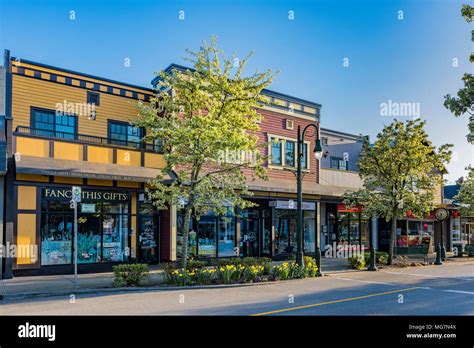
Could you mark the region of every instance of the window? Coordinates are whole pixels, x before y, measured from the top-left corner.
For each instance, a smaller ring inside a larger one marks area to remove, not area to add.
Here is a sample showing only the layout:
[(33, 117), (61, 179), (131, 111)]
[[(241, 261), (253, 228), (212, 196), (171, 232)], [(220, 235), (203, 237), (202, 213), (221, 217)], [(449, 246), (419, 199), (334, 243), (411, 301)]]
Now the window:
[(294, 126), (294, 122), (291, 120), (287, 119), (286, 121), (285, 128), (289, 130), (293, 130)]
[[(283, 166), (287, 167), (296, 168), (297, 166), (297, 144), (296, 140), (292, 140), (280, 139), (273, 135), (270, 139), (270, 143), (271, 165)], [(309, 164), (307, 160), (308, 150), (308, 143), (303, 144), (303, 156), (301, 162), (303, 169), (309, 169)]]
[(74, 139), (77, 134), (77, 116), (60, 113), (51, 110), (37, 109), (32, 109), (32, 116), (31, 123), (34, 130), (34, 135), (38, 135), (70, 139)]
[(278, 142), (276, 138), (272, 138), (271, 149), (271, 163), (277, 165), (282, 165), (282, 144), (281, 140), (279, 141)]
[(348, 170), (348, 162), (341, 158), (337, 157), (331, 157), (330, 160), (330, 168), (341, 170)]
[(97, 106), (101, 105), (100, 104), (100, 95), (101, 94), (88, 91), (87, 94), (87, 103), (90, 104), (94, 104)]
[(303, 168), (308, 168), (307, 158), (308, 152), (308, 144), (304, 143), (306, 144), (303, 144), (303, 156), (301, 160), (302, 169)]
[(126, 123), (114, 121), (110, 121), (109, 126), (109, 137), (112, 144), (127, 146), (142, 147), (140, 142), (143, 137), (145, 133), (143, 128), (139, 127), (136, 127)]
[(286, 165), (291, 167), (295, 167), (295, 142), (293, 141), (286, 141), (285, 144), (285, 163)]

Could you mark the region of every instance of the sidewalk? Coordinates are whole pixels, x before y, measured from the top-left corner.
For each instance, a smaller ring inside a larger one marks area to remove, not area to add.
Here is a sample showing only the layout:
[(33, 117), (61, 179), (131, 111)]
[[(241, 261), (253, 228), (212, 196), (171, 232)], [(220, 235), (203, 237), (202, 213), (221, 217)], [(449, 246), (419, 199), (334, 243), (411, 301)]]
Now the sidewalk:
[[(105, 273), (83, 274), (78, 275), (78, 288), (74, 290), (73, 275), (36, 276), (24, 277), (17, 277), (12, 279), (0, 280), (0, 299), (10, 300), (14, 299), (29, 298), (60, 295), (68, 296), (75, 293), (89, 293), (110, 292), (133, 291), (142, 291), (148, 289), (164, 289), (158, 284), (164, 282), (164, 272), (155, 265), (150, 266), (149, 276), (143, 287), (129, 288), (119, 288), (113, 287), (113, 272)], [(360, 272), (360, 271), (349, 268), (347, 259), (341, 258), (321, 258), (323, 275), (330, 275), (335, 273), (350, 272)], [(474, 260), (474, 258), (449, 258), (447, 262), (464, 261)], [(410, 258), (408, 263), (415, 262), (423, 262), (423, 257), (419, 258)], [(427, 262), (434, 262), (434, 256), (430, 255)]]

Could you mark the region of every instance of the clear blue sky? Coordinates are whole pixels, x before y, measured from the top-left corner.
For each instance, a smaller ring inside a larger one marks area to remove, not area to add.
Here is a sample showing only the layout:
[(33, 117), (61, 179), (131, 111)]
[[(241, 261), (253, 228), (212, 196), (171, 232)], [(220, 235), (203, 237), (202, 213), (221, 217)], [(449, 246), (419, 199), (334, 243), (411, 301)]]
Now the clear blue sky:
[[(220, 45), (229, 55), (235, 50), (241, 57), (253, 49), (256, 53), (249, 66), (250, 71), (256, 68), (281, 71), (270, 89), (322, 104), (322, 127), (358, 134), (368, 134), (372, 139), (392, 118), (380, 115), (380, 104), (388, 101), (420, 103), (421, 117), (427, 121), (427, 127), (434, 144), (453, 143), (455, 153), (447, 178), (451, 181), (464, 174), (464, 167), (469, 163), (474, 164), (474, 147), (466, 142), (468, 117), (454, 118), (443, 106), (443, 95), (456, 92), (461, 86), (462, 74), (474, 68), (467, 60), (471, 50), (470, 27), (459, 14), (463, 1), (453, 0), (347, 0), (279, 1), (275, 0), (189, 1), (142, 0), (116, 1), (0, 0), (0, 49), (8, 48), (14, 56), (148, 87), (155, 73), (173, 62), (182, 64), (186, 48), (194, 50), (213, 34), (218, 36)], [(179, 10), (184, 10), (185, 20), (179, 20)], [(343, 67), (343, 58), (349, 58), (349, 67)], [(288, 18), (288, 11), (294, 11), (294, 21)], [(76, 20), (70, 20), (70, 11), (75, 11)], [(126, 58), (130, 58), (130, 67), (123, 66)], [(453, 58), (458, 58), (458, 67), (453, 67)], [(399, 11), (403, 11), (403, 20), (398, 19)]]

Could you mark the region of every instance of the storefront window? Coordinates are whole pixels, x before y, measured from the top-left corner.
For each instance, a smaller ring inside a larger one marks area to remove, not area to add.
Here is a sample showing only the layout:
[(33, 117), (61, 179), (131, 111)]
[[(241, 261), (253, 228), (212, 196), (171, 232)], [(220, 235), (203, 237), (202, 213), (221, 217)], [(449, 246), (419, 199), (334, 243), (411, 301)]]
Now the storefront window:
[(212, 216), (204, 216), (197, 222), (198, 244), (198, 253), (199, 257), (216, 257), (216, 219)]
[(315, 228), (315, 212), (313, 211), (304, 211), (304, 220), (303, 224), (304, 232), (304, 252), (307, 253), (314, 253), (316, 244), (315, 243), (315, 235), (316, 237)]
[(399, 220), (397, 221), (396, 232), (396, 239), (397, 243), (396, 243), (398, 247), (407, 247), (408, 245), (408, 240), (406, 226), (407, 223), (406, 220)]
[[(78, 264), (105, 262), (124, 262), (129, 260), (129, 209), (128, 194), (123, 192), (114, 192), (83, 190), (83, 200), (78, 206)], [(73, 224), (73, 210), (69, 207), (70, 188), (44, 188), (42, 197), (41, 228), (42, 243), (41, 248), (42, 256), (41, 265), (71, 264), (72, 258)], [(104, 197), (111, 197), (115, 193), (125, 201), (117, 201), (103, 202)], [(87, 204), (91, 212), (82, 212), (82, 204)]]
[(219, 229), (218, 234), (219, 239), (218, 242), (218, 256), (223, 257), (234, 256), (235, 234), (235, 220), (233, 217), (229, 217), (225, 219), (219, 219), (218, 224)]
[(101, 233), (100, 214), (82, 214), (78, 216), (78, 263), (94, 263), (101, 262)]
[(72, 258), (72, 242), (73, 236), (72, 229), (73, 225), (72, 216), (64, 214), (43, 214), (42, 217), (41, 230), (42, 246), (41, 265), (54, 265), (71, 264)]
[(103, 217), (103, 262), (120, 262), (127, 261), (129, 256), (128, 249), (128, 215), (115, 215), (111, 216), (105, 215)]

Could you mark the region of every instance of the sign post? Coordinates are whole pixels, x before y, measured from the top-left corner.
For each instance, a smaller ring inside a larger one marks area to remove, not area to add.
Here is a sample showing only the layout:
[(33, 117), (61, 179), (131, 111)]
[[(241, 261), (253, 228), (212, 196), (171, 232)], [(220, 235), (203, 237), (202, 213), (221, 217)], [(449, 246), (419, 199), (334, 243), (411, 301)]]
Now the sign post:
[(82, 193), (81, 191), (81, 187), (76, 186), (72, 186), (72, 193), (71, 206), (74, 210), (74, 288), (77, 288), (77, 269), (78, 247), (78, 237), (77, 216), (77, 207), (79, 202), (81, 202), (81, 197)]

